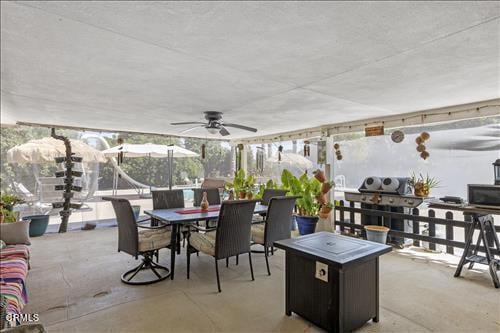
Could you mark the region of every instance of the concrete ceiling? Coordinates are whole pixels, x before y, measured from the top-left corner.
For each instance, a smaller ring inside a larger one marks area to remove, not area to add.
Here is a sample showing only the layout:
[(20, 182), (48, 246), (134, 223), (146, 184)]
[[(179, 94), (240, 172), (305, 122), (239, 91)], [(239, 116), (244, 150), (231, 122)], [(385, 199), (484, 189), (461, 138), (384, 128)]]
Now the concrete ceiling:
[[(167, 2), (11, 2), (1, 2), (1, 71), (2, 123), (14, 121), (177, 135), (184, 127), (170, 126), (170, 122), (202, 120), (202, 110), (222, 110), (226, 121), (256, 127), (259, 135), (270, 134), (316, 126), (491, 99), (500, 97), (500, 2)], [(250, 132), (231, 130), (231, 139), (255, 136)], [(204, 129), (188, 133), (193, 136), (210, 137)]]

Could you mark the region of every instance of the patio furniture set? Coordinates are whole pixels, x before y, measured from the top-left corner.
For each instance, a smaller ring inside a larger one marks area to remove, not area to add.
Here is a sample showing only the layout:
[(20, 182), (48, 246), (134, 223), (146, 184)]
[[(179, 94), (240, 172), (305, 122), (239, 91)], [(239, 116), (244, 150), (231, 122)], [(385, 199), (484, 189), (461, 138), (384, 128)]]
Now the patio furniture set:
[[(268, 275), (270, 275), (268, 256), (273, 253), (273, 245), (275, 241), (291, 238), (290, 225), (297, 196), (285, 196), (285, 192), (278, 190), (266, 190), (262, 200), (240, 200), (222, 201), (217, 188), (194, 189), (194, 208), (185, 208), (183, 190), (152, 190), (153, 210), (145, 211), (149, 218), (136, 220), (130, 203), (127, 199), (116, 197), (104, 197), (103, 200), (111, 201), (117, 218), (118, 228), (118, 251), (123, 251), (137, 258), (141, 256), (143, 258), (140, 265), (124, 273), (121, 278), (124, 283), (138, 285), (154, 283), (170, 278), (174, 279), (176, 255), (181, 255), (181, 246), (186, 246), (187, 276), (188, 280), (190, 273), (191, 254), (201, 252), (214, 258), (218, 291), (221, 292), (218, 261), (226, 258), (226, 267), (229, 263), (229, 258), (235, 257), (237, 266), (239, 262), (239, 255), (248, 254), (252, 281), (254, 280), (251, 245), (263, 245)], [(170, 248), (170, 268), (158, 264), (159, 249)], [(134, 279), (141, 270), (151, 270), (156, 277), (147, 281)], [(206, 193), (210, 206), (205, 210), (200, 209), (202, 194)], [(149, 226), (143, 224), (150, 220)]]

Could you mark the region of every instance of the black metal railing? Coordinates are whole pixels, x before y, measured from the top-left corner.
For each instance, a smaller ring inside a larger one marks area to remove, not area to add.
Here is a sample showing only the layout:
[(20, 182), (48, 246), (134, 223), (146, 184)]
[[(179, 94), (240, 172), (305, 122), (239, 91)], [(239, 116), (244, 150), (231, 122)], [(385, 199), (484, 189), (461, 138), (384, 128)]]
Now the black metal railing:
[[(466, 247), (464, 242), (455, 240), (455, 228), (463, 228), (463, 240), (472, 224), (470, 215), (462, 215), (463, 220), (456, 220), (453, 211), (445, 211), (445, 218), (440, 218), (436, 217), (436, 210), (429, 209), (426, 216), (420, 215), (420, 211), (417, 207), (411, 210), (411, 214), (407, 214), (380, 210), (361, 208), (357, 207), (356, 203), (349, 201), (347, 206), (345, 200), (340, 200), (334, 211), (335, 227), (340, 229), (341, 233), (356, 234), (365, 237), (364, 225), (355, 222), (361, 221), (361, 215), (381, 217), (383, 219), (401, 219), (411, 221), (413, 229), (412, 233), (395, 230), (390, 229), (389, 234), (391, 236), (413, 239), (413, 245), (420, 246), (421, 242), (429, 242), (429, 250), (436, 250), (437, 244), (446, 246), (446, 252), (450, 254), (455, 254), (455, 248), (462, 248)], [(436, 225), (445, 225), (445, 238), (436, 237)], [(491, 254), (500, 255), (500, 251), (493, 248), (493, 239), (488, 237)], [(421, 234), (421, 223), (428, 223), (428, 235)], [(500, 226), (495, 226), (495, 232), (500, 233)], [(484, 252), (485, 248), (480, 246), (479, 251)], [(472, 245), (470, 248), (475, 249), (476, 245)], [(347, 214), (350, 218), (345, 218)]]

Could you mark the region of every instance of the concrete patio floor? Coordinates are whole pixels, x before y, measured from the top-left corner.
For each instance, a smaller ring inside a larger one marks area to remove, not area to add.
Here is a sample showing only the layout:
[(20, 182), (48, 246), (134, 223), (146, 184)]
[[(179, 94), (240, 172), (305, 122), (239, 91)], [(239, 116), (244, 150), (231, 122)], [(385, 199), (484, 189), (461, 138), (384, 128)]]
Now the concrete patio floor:
[[(186, 266), (184, 253), (177, 257), (176, 278), (147, 286), (129, 286), (120, 282), (120, 275), (137, 264), (131, 256), (117, 252), (117, 228), (104, 228), (91, 231), (72, 232), (65, 234), (50, 234), (32, 239), (31, 269), (28, 276), (29, 303), (24, 313), (38, 313), (48, 332), (103, 332), (108, 331), (129, 332), (196, 332), (200, 331), (221, 332), (320, 332), (320, 329), (297, 316), (287, 317), (284, 313), (284, 254), (278, 250), (270, 260), (272, 275), (267, 277), (263, 255), (253, 255), (255, 281), (251, 282), (247, 258), (240, 258), (239, 267), (232, 260), (229, 269), (220, 262), (222, 293), (217, 295), (213, 259), (204, 255), (192, 257), (191, 280), (186, 280)], [(458, 257), (406, 249), (385, 255), (380, 260), (380, 303), (381, 319), (379, 323), (368, 322), (358, 332), (500, 332), (500, 302), (499, 291), (493, 288), (490, 278), (485, 270), (464, 271), (463, 278), (452, 278)], [(161, 250), (160, 263), (169, 266), (169, 250)]]

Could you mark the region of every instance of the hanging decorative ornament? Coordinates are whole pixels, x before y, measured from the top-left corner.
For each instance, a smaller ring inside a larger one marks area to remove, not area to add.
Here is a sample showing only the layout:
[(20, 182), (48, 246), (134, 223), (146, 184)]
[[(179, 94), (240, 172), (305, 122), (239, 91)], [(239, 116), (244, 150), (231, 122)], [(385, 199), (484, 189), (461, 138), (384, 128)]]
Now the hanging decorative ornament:
[(340, 149), (340, 145), (337, 143), (335, 143), (333, 147), (334, 147), (337, 160), (342, 160), (342, 154)]
[[(117, 159), (117, 164), (119, 165), (123, 163), (123, 152), (121, 151), (118, 154)], [(123, 145), (124, 143), (124, 139), (120, 137), (117, 140), (117, 144), (119, 145)], [(122, 149), (122, 147), (118, 148), (121, 150)]]
[(257, 147), (256, 156), (256, 167), (258, 171), (262, 173), (264, 169), (264, 148), (262, 145), (261, 147)]
[(204, 159), (205, 159), (206, 155), (206, 146), (204, 142), (201, 146), (201, 158)]
[(430, 138), (430, 134), (429, 133), (424, 131), (415, 139), (415, 141), (417, 145), (416, 150), (420, 153), (420, 157), (425, 160), (430, 157), (430, 154), (427, 152), (426, 147), (424, 144)]
[(283, 151), (283, 147), (281, 144), (278, 148), (278, 161), (281, 162), (281, 155)]
[(304, 154), (305, 158), (306, 156), (310, 156), (310, 142), (306, 140), (304, 142)]

